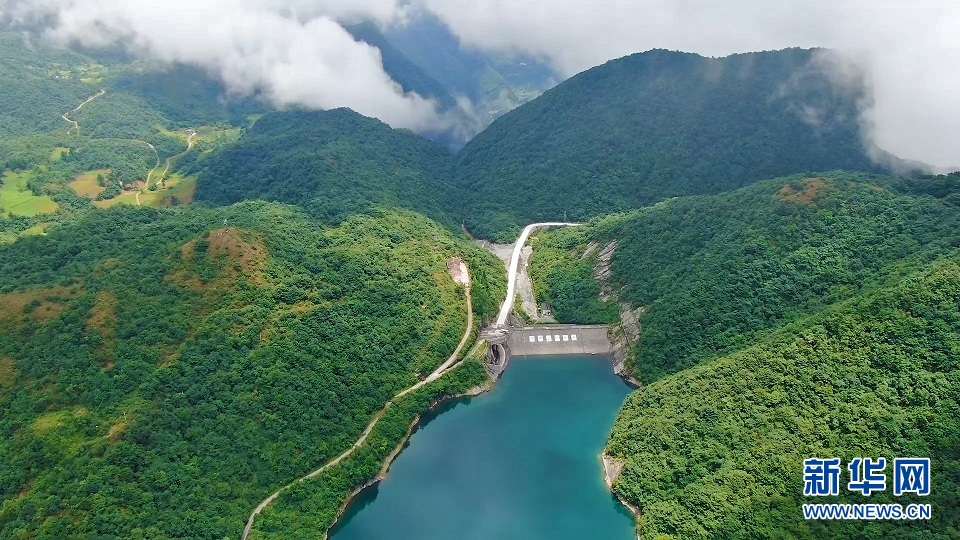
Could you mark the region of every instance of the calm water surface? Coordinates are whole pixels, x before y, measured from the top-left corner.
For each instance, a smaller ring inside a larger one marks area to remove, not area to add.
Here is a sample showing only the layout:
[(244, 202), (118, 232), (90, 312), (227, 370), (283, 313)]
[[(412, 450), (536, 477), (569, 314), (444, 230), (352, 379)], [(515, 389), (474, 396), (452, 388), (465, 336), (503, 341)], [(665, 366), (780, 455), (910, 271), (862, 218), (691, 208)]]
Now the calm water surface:
[(356, 498), (331, 534), (332, 540), (423, 539), (594, 539), (629, 540), (634, 538), (632, 517), (605, 489), (599, 455), (619, 409), (630, 389), (612, 372), (608, 358), (591, 356), (565, 356), (514, 360), (493, 392), (448, 406), (417, 431), (392, 466), (387, 478), (377, 487), (366, 491)]

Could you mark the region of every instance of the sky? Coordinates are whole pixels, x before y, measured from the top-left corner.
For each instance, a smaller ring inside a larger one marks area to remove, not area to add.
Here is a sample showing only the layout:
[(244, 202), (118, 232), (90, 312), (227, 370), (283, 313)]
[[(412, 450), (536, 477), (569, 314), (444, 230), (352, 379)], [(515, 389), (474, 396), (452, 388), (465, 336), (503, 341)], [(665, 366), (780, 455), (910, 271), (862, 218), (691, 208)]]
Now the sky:
[(960, 146), (954, 140), (960, 125), (960, 1), (819, 0), (711, 0), (606, 0), (602, 2), (575, 0), (145, 0), (0, 0), (0, 14), (22, 21), (45, 21), (47, 39), (96, 46), (121, 43), (143, 56), (198, 65), (217, 75), (235, 92), (259, 92), (274, 104), (327, 108), (346, 106), (396, 126), (419, 130), (442, 129), (451, 122), (430, 100), (403, 91), (383, 70), (378, 50), (353, 40), (340, 24), (370, 19), (383, 26), (402, 25), (423, 9), (438, 15), (465, 44), (485, 50), (523, 52), (539, 58), (565, 77), (618, 57), (655, 48), (681, 50), (711, 56), (797, 46), (834, 48), (845, 60), (829, 64), (838, 68), (838, 81), (850, 68), (863, 72), (873, 98), (864, 104), (861, 116), (866, 140), (898, 156), (942, 166), (960, 166)]

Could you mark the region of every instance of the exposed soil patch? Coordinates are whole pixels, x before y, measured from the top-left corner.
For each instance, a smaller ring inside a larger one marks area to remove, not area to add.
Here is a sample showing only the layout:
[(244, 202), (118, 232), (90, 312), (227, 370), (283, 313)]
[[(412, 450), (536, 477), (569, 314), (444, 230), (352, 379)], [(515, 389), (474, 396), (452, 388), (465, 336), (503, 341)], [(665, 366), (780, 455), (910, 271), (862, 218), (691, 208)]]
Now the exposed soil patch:
[(0, 356), (0, 388), (13, 386), (16, 376), (15, 368), (13, 364), (13, 359), (8, 356)]
[(111, 442), (116, 442), (125, 431), (130, 427), (131, 423), (128, 419), (124, 419), (112, 425), (107, 433), (106, 438)]
[(462, 259), (457, 256), (446, 261), (446, 266), (449, 273), (454, 282), (468, 287), (470, 283), (468, 270)]
[(784, 185), (777, 193), (777, 197), (781, 200), (798, 204), (809, 204), (816, 200), (821, 192), (830, 185), (825, 178), (808, 178), (802, 180), (802, 189), (797, 189), (791, 184)]
[(247, 232), (234, 228), (223, 228), (211, 232), (208, 240), (209, 244), (207, 252), (209, 257), (214, 258), (222, 257), (240, 268), (243, 272), (248, 274), (261, 271), (266, 262), (267, 252), (262, 239), (254, 233)]
[(109, 169), (100, 169), (79, 174), (67, 185), (78, 195), (93, 199), (100, 195), (106, 188), (98, 183), (98, 175), (103, 177), (105, 181), (109, 181), (109, 175), (113, 172)]
[[(215, 288), (229, 284), (241, 275), (253, 284), (262, 284), (266, 282), (262, 272), (267, 262), (267, 250), (261, 235), (235, 228), (229, 227), (211, 231), (205, 237), (191, 241), (180, 248), (180, 259), (186, 266), (168, 275), (168, 279), (197, 292), (207, 292)], [(213, 264), (216, 268), (215, 277), (203, 279), (197, 270), (200, 264)], [(203, 262), (197, 257), (204, 257)]]
[(115, 295), (110, 291), (102, 291), (96, 295), (96, 302), (91, 310), (90, 315), (86, 323), (86, 330), (96, 332), (104, 337), (108, 337), (113, 334), (115, 319), (115, 308), (117, 300)]
[(68, 309), (67, 302), (76, 297), (79, 291), (77, 286), (69, 288), (57, 285), (53, 287), (31, 289), (2, 294), (0, 294), (0, 320), (5, 320), (18, 322), (27, 318), (31, 318), (44, 321), (53, 319)]
[(116, 296), (110, 291), (102, 291), (96, 295), (96, 300), (85, 325), (85, 329), (89, 332), (94, 332), (100, 335), (104, 340), (103, 345), (96, 351), (102, 356), (102, 369), (107, 370), (114, 368), (114, 362), (109, 352), (112, 347), (115, 333), (116, 315), (115, 309), (117, 301)]

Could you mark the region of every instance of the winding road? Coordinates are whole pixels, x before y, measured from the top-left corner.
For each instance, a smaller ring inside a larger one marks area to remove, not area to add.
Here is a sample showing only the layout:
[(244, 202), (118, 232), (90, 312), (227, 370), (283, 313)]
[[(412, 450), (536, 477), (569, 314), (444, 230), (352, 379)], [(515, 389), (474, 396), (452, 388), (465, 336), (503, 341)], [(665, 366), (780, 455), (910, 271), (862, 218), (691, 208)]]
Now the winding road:
[(185, 151), (165, 159), (165, 167), (160, 176), (161, 182), (165, 179), (171, 167), (174, 160), (178, 159), (190, 151), (195, 143), (195, 138), (197, 135), (197, 131), (192, 131), (188, 137), (187, 142), (187, 148)]
[[(193, 131), (188, 137), (187, 142), (187, 149), (183, 152), (166, 158), (165, 162), (165, 166), (163, 170), (160, 174), (160, 181), (164, 180), (172, 165), (173, 161), (188, 153), (192, 148), (195, 143), (194, 139), (197, 135), (197, 131)], [(155, 170), (160, 167), (160, 160), (159, 155), (154, 146), (149, 142), (141, 140), (136, 141), (145, 144), (151, 148), (155, 154), (156, 158), (156, 165), (148, 173), (145, 183), (144, 189), (149, 189), (152, 177)], [(137, 206), (141, 206), (140, 199), (140, 193), (145, 190), (137, 190), (136, 197)]]
[(460, 353), (468, 341), (472, 333), (474, 321), (469, 280), (465, 285), (467, 317), (467, 326), (459, 343), (447, 360), (421, 381), (398, 393), (385, 404), (373, 417), (355, 443), (340, 455), (318, 468), (299, 478), (285, 485), (270, 495), (256, 506), (248, 518), (240, 540), (247, 540), (257, 516), (284, 491), (298, 483), (308, 480), (317, 476), (327, 469), (339, 463), (354, 453), (366, 440), (378, 422), (395, 400), (426, 385), (438, 379), (458, 363)]
[[(388, 401), (374, 416), (353, 445), (341, 454), (320, 467), (285, 485), (267, 497), (256, 506), (249, 516), (240, 539), (247, 540), (257, 516), (286, 490), (300, 482), (313, 478), (352, 455), (366, 440), (376, 425), (395, 400), (436, 380), (457, 365), (462, 350), (470, 338), (474, 323), (469, 277), (465, 285), (467, 316), (467, 326), (459, 343), (447, 360), (421, 381), (401, 391)], [(510, 262), (508, 277), (508, 290), (497, 320), (497, 325), (504, 325), (512, 308), (516, 290), (517, 276), (521, 251), (534, 230), (538, 228), (565, 226), (576, 226), (580, 223), (556, 222), (533, 223), (525, 227), (514, 247)], [(474, 350), (480, 345), (479, 341)]]
[[(62, 119), (72, 125), (72, 129), (68, 130), (68, 134), (73, 130), (80, 134), (80, 124), (68, 116), (79, 111), (88, 104), (106, 93), (106, 89), (102, 89), (92, 95), (72, 110), (62, 115)], [(171, 168), (173, 160), (177, 159), (190, 151), (194, 144), (198, 132), (194, 131), (188, 136), (187, 143), (187, 149), (183, 152), (174, 156), (168, 157), (165, 162), (165, 167), (161, 174), (161, 178), (165, 177)], [(158, 153), (153, 144), (143, 140), (135, 139), (135, 141), (143, 144), (149, 147), (154, 154), (156, 159), (155, 166), (149, 171), (145, 181), (145, 188), (149, 189), (150, 184), (154, 171), (160, 167), (161, 161)], [(138, 190), (136, 194), (136, 203), (140, 207), (140, 192), (143, 190)]]
[[(134, 141), (144, 144), (150, 148), (153, 152), (155, 154), (156, 162), (155, 166), (149, 171), (145, 181), (146, 188), (149, 188), (151, 178), (154, 170), (160, 167), (160, 161), (159, 154), (156, 149), (151, 143), (141, 140), (137, 139)], [(137, 206), (141, 206), (140, 199), (140, 194), (143, 190), (141, 189), (136, 191), (136, 200)]]
[[(68, 117), (68, 115), (78, 112), (83, 107), (94, 100), (102, 96), (106, 93), (106, 89), (101, 89), (95, 94), (89, 97), (74, 109), (62, 115), (62, 118), (67, 122), (73, 125), (73, 129), (75, 129), (79, 135), (80, 129), (78, 122)], [(71, 130), (68, 130), (68, 135)]]
[(540, 228), (563, 226), (576, 226), (580, 223), (556, 222), (543, 222), (531, 224), (525, 227), (522, 232), (514, 247), (511, 257), (508, 276), (508, 284), (506, 296), (496, 321), (496, 326), (502, 326), (506, 325), (509, 315), (512, 310), (516, 293), (517, 275), (521, 253), (526, 242), (531, 234), (535, 229)]

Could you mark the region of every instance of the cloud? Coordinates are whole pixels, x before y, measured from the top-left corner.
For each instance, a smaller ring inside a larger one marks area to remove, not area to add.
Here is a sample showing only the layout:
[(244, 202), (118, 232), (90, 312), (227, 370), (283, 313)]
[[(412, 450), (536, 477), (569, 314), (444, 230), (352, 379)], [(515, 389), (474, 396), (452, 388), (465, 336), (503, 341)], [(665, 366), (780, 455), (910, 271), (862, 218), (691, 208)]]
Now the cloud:
[[(349, 107), (397, 126), (422, 131), (459, 130), (467, 136), (476, 130), (470, 103), (461, 102), (458, 110), (439, 113), (434, 102), (404, 91), (384, 72), (378, 49), (354, 40), (340, 24), (367, 19), (384, 25), (401, 24), (416, 10), (427, 9), (440, 17), (463, 42), (487, 50), (508, 50), (531, 54), (567, 76), (620, 56), (656, 48), (683, 50), (711, 56), (790, 47), (830, 47), (847, 57), (833, 66), (855, 67), (870, 84), (861, 117), (866, 141), (907, 159), (949, 166), (960, 165), (960, 146), (952, 142), (960, 127), (960, 5), (948, 1), (850, 0), (801, 0), (728, 2), (701, 0), (480, 0), (136, 0), (0, 0), (0, 16), (47, 26), (46, 37), (95, 47), (121, 43), (137, 53), (167, 61), (199, 65), (221, 78), (234, 92), (257, 93), (279, 106), (297, 105), (315, 108)], [(816, 111), (810, 110), (809, 119), (816, 122)]]
[(943, 166), (960, 166), (960, 146), (953, 140), (960, 131), (960, 49), (960, 5), (946, 1), (847, 0), (843, 1), (805, 0), (724, 2), (701, 0), (612, 0), (604, 3), (577, 0), (422, 0), (423, 4), (441, 18), (463, 41), (481, 48), (519, 51), (539, 57), (568, 76), (610, 59), (654, 48), (668, 48), (713, 56), (790, 47), (826, 47), (837, 50), (864, 72), (871, 96), (862, 112), (866, 140), (899, 156)]
[(379, 49), (354, 40), (339, 23), (369, 19), (385, 25), (402, 19), (405, 9), (395, 0), (249, 0), (234, 2), (213, 0), (21, 0), (5, 4), (0, 0), (0, 12), (21, 23), (47, 26), (43, 36), (62, 43), (77, 43), (94, 48), (120, 43), (136, 53), (168, 62), (179, 62), (200, 66), (221, 78), (233, 93), (258, 94), (277, 106), (295, 105), (325, 109), (347, 106), (363, 114), (377, 117), (392, 125), (420, 131), (442, 127), (448, 120), (440, 116), (435, 103), (414, 93), (406, 93), (384, 72)]

